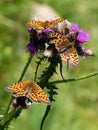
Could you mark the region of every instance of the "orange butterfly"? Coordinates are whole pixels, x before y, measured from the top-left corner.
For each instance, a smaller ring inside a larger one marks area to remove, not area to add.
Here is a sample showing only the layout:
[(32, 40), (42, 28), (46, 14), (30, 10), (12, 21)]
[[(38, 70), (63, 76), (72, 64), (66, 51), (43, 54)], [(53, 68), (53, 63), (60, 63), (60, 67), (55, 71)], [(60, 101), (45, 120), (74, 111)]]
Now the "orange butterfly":
[(27, 81), (23, 81), (12, 84), (5, 88), (5, 90), (10, 91), (8, 92), (12, 92), (12, 94), (16, 97), (20, 97), (25, 96), (33, 102), (36, 103), (42, 102), (48, 104), (46, 105), (50, 105), (50, 100), (49, 99), (45, 94), (41, 87), (32, 80), (25, 80)]
[(34, 20), (27, 22), (28, 27), (29, 26), (32, 26), (38, 29), (43, 30), (49, 27), (52, 27), (57, 24), (65, 20), (64, 18), (59, 18), (51, 21), (45, 20), (47, 21), (42, 21)]
[(70, 42), (68, 38), (65, 36), (57, 32), (52, 31), (49, 33), (50, 43), (51, 44), (55, 44), (55, 46), (58, 52), (59, 53), (62, 60), (72, 66), (77, 66), (79, 63), (78, 55), (77, 51), (74, 46), (74, 42)]

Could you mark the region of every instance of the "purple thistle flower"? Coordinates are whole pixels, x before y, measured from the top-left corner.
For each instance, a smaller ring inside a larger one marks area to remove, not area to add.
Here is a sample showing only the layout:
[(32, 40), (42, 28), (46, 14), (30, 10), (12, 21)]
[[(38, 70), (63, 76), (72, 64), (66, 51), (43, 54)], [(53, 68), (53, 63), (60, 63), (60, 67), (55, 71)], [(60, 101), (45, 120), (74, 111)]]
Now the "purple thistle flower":
[(30, 101), (26, 96), (22, 96), (20, 97), (16, 97), (13, 101), (13, 106), (16, 108), (20, 106), (26, 109), (28, 109), (30, 105), (31, 102)]
[(87, 58), (87, 56), (95, 56), (95, 55), (91, 49), (89, 49), (83, 48), (81, 44), (77, 43), (76, 42), (75, 47), (78, 53), (78, 55), (82, 56), (83, 58)]
[(77, 38), (77, 40), (80, 44), (81, 43), (87, 42), (90, 38), (90, 37), (89, 33), (83, 30), (79, 30)]
[(37, 54), (38, 50), (36, 46), (33, 45), (35, 44), (28, 43), (26, 44), (28, 51), (31, 51), (29, 52), (33, 54), (33, 55)]
[(18, 105), (16, 97), (13, 101), (13, 107), (15, 108), (19, 107), (19, 103)]
[(76, 24), (72, 23), (71, 26), (71, 30), (74, 32), (79, 31), (79, 29), (78, 24)]
[(46, 29), (42, 31), (47, 35), (51, 30), (49, 27)]
[(27, 31), (30, 33), (32, 32), (33, 28), (32, 27), (28, 27)]
[(91, 49), (82, 48), (83, 56), (82, 54), (83, 58), (86, 58), (88, 56), (95, 56), (95, 55)]

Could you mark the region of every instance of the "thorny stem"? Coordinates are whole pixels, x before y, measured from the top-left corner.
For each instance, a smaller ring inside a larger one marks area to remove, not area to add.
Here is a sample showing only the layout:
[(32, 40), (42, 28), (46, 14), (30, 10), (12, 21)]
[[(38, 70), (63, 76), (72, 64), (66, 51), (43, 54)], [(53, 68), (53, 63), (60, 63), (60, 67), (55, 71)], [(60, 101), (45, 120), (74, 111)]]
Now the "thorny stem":
[[(18, 82), (22, 80), (29, 65), (31, 61), (32, 57), (31, 53), (30, 56), (31, 57), (29, 57), (27, 62), (25, 66), (19, 79)], [(5, 114), (7, 114), (10, 108), (11, 102), (12, 104), (13, 97), (11, 97), (11, 99), (9, 103), (8, 107)]]
[[(7, 127), (12, 120), (13, 118), (17, 118), (21, 112), (22, 110), (22, 108), (14, 109), (16, 108), (13, 109), (9, 112), (11, 101), (12, 103), (12, 97), (11, 100), (9, 104), (5, 114), (0, 123), (0, 130), (2, 129), (3, 130)], [(86, 79), (94, 76), (98, 75), (98, 72), (95, 72), (84, 76), (72, 78), (64, 80), (55, 81), (48, 83), (49, 85), (54, 84), (62, 83), (66, 82), (64, 83), (75, 81)], [(22, 73), (19, 79), (20, 82), (22, 80), (29, 65), (32, 59), (32, 55), (30, 55), (29, 59), (25, 67), (24, 68)], [(48, 110), (49, 112), (50, 108), (49, 107), (45, 110), (47, 111)], [(46, 114), (45, 117), (44, 117), (42, 122), (44, 122), (44, 118), (48, 117), (47, 116)], [(40, 128), (42, 129), (43, 123), (42, 123)]]
[(54, 93), (53, 95), (54, 91), (54, 87), (52, 87), (54, 86), (50, 87), (50, 91), (49, 96), (50, 94), (49, 98), (51, 102), (51, 105), (48, 105), (46, 108), (46, 110), (43, 116), (40, 126), (40, 130), (44, 129), (43, 128), (44, 123), (50, 111), (52, 105), (53, 97)]
[[(73, 81), (76, 81), (89, 78), (94, 76), (98, 75), (98, 72), (96, 72), (83, 76), (77, 78), (73, 78), (67, 79), (65, 80), (65, 79), (57, 81), (54, 81), (47, 84), (50, 85), (61, 83), (63, 83), (66, 82), (65, 83)], [(45, 120), (49, 113), (51, 106), (47, 106), (46, 110), (43, 117), (41, 122), (40, 129), (41, 130), (43, 129), (43, 125)], [(51, 96), (53, 96), (52, 94)]]
[(33, 57), (31, 53), (30, 56), (27, 62), (25, 68), (24, 66), (24, 70), (23, 70), (21, 75), (19, 79), (20, 82), (23, 78), (29, 65)]
[[(10, 106), (12, 102), (13, 97), (12, 96), (10, 101), (9, 103), (6, 111), (4, 117), (2, 119), (0, 123), (0, 128), (2, 128), (2, 130), (10, 123), (10, 121), (13, 119), (17, 113), (19, 113), (17, 117), (18, 117), (21, 111), (20, 111), (20, 108), (16, 110), (15, 108), (9, 112), (10, 109)], [(30, 54), (30, 56), (22, 72), (21, 76), (20, 77), (18, 81), (21, 81), (22, 80), (26, 72), (27, 69), (32, 59), (34, 57)], [(22, 110), (22, 109), (21, 109)], [(9, 113), (8, 113), (9, 112)]]
[(43, 129), (43, 126), (44, 122), (50, 111), (51, 105), (48, 105), (45, 112), (41, 122), (40, 129), (41, 130)]
[(37, 65), (36, 67), (34, 80), (36, 83), (38, 69), (41, 63), (41, 61), (45, 58), (43, 57), (39, 59), (41, 60), (37, 62), (36, 61)]
[(93, 72), (93, 73), (86, 75), (84, 75), (80, 77), (76, 77), (68, 79), (55, 81), (50, 82), (49, 85), (52, 84), (56, 84), (62, 83), (66, 82), (64, 83), (71, 82), (85, 79), (95, 76), (97, 76), (98, 74), (98, 72)]
[[(52, 104), (53, 95), (55, 94), (53, 94), (54, 90), (53, 92), (54, 88), (55, 87), (50, 87), (50, 89), (48, 83), (49, 85), (49, 80), (51, 77), (51, 75), (52, 77), (55, 72), (56, 74), (56, 68), (58, 64), (59, 63), (55, 62), (53, 64), (53, 60), (55, 59), (51, 59), (50, 65), (48, 66), (49, 67), (44, 70), (42, 76), (41, 74), (42, 80), (41, 78), (40, 82), (42, 86), (43, 89), (45, 85), (47, 89), (48, 88), (50, 91), (49, 92), (49, 98)], [(44, 123), (50, 111), (51, 105), (50, 105), (46, 107), (46, 110), (41, 121), (40, 128), (40, 130), (44, 129), (43, 128)], [(44, 80), (43, 78), (44, 76)]]
[(17, 109), (13, 108), (13, 110), (12, 110), (4, 116), (5, 117), (1, 120), (0, 125), (0, 130), (4, 130), (4, 129), (8, 128), (9, 123), (11, 122), (13, 118), (17, 118), (21, 112), (22, 110), (21, 106), (20, 108)]

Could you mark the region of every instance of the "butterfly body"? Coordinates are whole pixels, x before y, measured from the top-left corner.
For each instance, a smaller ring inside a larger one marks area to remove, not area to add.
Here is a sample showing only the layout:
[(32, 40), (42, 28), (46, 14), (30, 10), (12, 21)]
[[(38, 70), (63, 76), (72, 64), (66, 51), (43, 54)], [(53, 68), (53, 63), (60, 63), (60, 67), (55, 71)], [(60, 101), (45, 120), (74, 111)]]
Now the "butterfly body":
[(62, 60), (63, 61), (67, 63), (72, 66), (74, 66), (74, 67), (78, 65), (79, 62), (78, 55), (76, 48), (74, 46), (75, 43), (74, 42), (70, 42), (68, 38), (65, 36), (57, 32), (51, 31), (49, 34), (50, 41), (49, 42), (50, 44), (54, 44), (56, 49), (57, 49), (58, 52)]
[(43, 102), (47, 104), (50, 104), (50, 102), (48, 98), (45, 94), (41, 87), (32, 80), (26, 80), (28, 81), (23, 81), (12, 84), (5, 88), (6, 90), (12, 92), (13, 96), (16, 97), (20, 97), (25, 96), (33, 102), (38, 103), (39, 102)]
[(32, 26), (36, 28), (37, 29), (43, 30), (49, 27), (52, 27), (57, 24), (65, 20), (63, 19), (65, 18), (60, 18), (50, 21), (47, 20), (45, 21), (34, 20), (27, 22), (28, 27), (29, 26)]
[(60, 50), (65, 47), (67, 47), (68, 43), (70, 43), (70, 42), (67, 38), (60, 34), (56, 32), (52, 31), (49, 33), (49, 36), (51, 44), (55, 44), (55, 46), (59, 53), (59, 49)]

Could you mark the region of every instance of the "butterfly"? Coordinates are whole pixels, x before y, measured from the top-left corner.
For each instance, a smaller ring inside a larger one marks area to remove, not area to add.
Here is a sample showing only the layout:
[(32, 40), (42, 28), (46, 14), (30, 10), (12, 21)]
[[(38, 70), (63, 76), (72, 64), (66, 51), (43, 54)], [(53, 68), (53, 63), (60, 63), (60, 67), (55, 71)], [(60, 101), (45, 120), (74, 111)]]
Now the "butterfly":
[(64, 18), (59, 18), (51, 21), (45, 20), (47, 21), (42, 21), (34, 20), (27, 22), (28, 27), (29, 26), (32, 26), (38, 29), (43, 30), (49, 27), (52, 27), (57, 24), (65, 20)]
[(14, 97), (24, 97), (24, 96), (30, 100), (32, 102), (37, 103), (42, 102), (48, 104), (46, 105), (50, 105), (50, 100), (49, 99), (44, 92), (41, 87), (32, 80), (27, 80), (25, 81), (17, 82), (6, 87), (5, 90), (6, 90), (12, 93)]
[(74, 46), (75, 43), (74, 42), (70, 42), (68, 38), (65, 36), (57, 32), (53, 31), (52, 31), (50, 32), (49, 33), (49, 37), (50, 41), (49, 42), (50, 44), (54, 44), (56, 49), (57, 49), (58, 52), (62, 60), (63, 61), (69, 64), (70, 65), (75, 67), (76, 66), (79, 64), (78, 54), (76, 48)]

